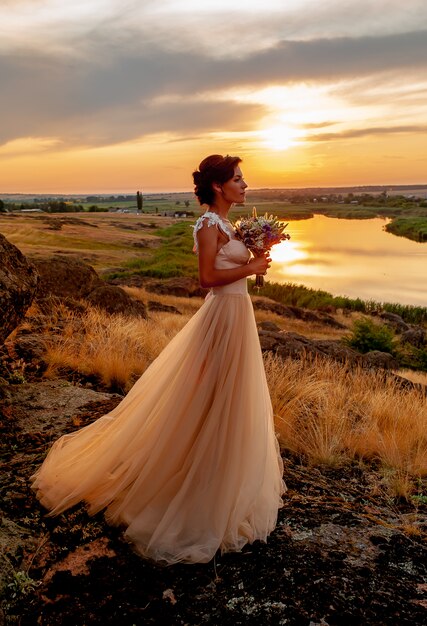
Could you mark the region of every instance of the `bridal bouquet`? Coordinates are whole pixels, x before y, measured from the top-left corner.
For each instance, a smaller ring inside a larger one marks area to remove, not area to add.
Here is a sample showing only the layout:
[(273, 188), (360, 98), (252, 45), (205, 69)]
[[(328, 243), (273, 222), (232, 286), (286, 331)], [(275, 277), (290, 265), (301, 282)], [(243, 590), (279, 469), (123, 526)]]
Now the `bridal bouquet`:
[[(256, 208), (254, 206), (252, 215), (245, 218), (241, 218), (234, 224), (235, 228), (236, 237), (241, 240), (254, 256), (261, 256), (269, 251), (273, 246), (281, 241), (290, 239), (290, 235), (284, 232), (288, 224), (281, 221), (276, 217), (266, 214), (261, 217), (257, 216)], [(263, 275), (256, 274), (256, 287), (262, 287), (264, 283)]]

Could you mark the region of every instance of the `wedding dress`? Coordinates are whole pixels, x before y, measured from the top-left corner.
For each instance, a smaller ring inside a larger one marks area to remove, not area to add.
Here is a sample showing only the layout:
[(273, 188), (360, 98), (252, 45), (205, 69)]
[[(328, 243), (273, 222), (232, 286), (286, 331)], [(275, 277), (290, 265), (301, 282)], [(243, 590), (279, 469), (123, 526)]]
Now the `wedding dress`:
[[(42, 465), (31, 478), (36, 495), (52, 517), (83, 500), (91, 515), (103, 509), (108, 523), (125, 527), (124, 536), (144, 556), (169, 563), (184, 562), (209, 562), (217, 551), (239, 551), (246, 543), (265, 539), (275, 526), (285, 487), (282, 478), (283, 466), (274, 429), (272, 409), (252, 306), (245, 278), (228, 285), (212, 288), (203, 305), (148, 368), (126, 396), (114, 410), (78, 431), (63, 436), (54, 443)], [(221, 269), (232, 268), (247, 263), (250, 254), (244, 244), (235, 238), (233, 230), (214, 213), (207, 212), (195, 223), (195, 237), (204, 220), (226, 233), (230, 240), (217, 252), (215, 267)]]

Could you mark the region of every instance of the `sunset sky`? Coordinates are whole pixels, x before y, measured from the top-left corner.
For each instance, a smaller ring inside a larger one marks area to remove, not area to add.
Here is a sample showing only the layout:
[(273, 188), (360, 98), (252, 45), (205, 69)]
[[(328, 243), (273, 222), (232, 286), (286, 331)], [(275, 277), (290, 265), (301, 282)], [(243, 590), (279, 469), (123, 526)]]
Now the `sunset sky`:
[(427, 183), (427, 4), (425, 0), (197, 0), (1, 0), (0, 15), (0, 193), (120, 193), (142, 188), (145, 192), (191, 190), (191, 172), (204, 156), (212, 153), (237, 154), (244, 158), (242, 168), (250, 187), (293, 187), (346, 185)]

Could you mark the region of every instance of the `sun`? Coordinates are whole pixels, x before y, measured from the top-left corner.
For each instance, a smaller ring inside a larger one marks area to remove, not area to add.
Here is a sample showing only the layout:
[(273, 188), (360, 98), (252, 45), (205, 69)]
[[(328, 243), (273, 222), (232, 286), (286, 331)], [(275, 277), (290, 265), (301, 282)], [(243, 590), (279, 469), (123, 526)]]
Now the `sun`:
[(287, 125), (279, 125), (265, 129), (264, 129), (259, 132), (260, 137), (263, 142), (268, 148), (279, 151), (286, 150), (294, 145), (298, 144), (304, 133), (300, 130)]

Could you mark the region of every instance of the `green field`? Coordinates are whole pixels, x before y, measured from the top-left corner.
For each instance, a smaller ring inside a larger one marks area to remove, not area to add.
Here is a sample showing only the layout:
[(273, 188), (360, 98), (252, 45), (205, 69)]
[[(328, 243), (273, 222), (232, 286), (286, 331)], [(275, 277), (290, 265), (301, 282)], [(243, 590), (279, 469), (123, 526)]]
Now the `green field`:
[[(252, 212), (252, 207), (256, 206), (259, 214), (272, 213), (284, 220), (310, 219), (316, 214), (339, 219), (369, 219), (379, 217), (388, 218), (392, 221), (386, 225), (386, 230), (393, 234), (422, 242), (427, 240), (427, 200), (423, 197), (381, 194), (377, 195), (362, 193), (358, 195), (351, 193), (343, 194), (336, 192), (323, 196), (313, 190), (286, 190), (263, 189), (248, 191), (245, 205), (235, 205), (230, 213), (231, 220)], [(100, 195), (48, 198), (24, 196), (3, 199), (6, 210), (18, 210), (38, 207), (51, 214), (59, 211), (89, 213), (100, 212), (137, 214), (137, 206), (136, 195), (106, 196)], [(195, 217), (204, 211), (191, 191), (182, 193), (160, 193), (143, 195), (143, 206), (140, 215), (162, 217), (172, 217), (176, 211), (187, 211)]]
[(420, 242), (427, 242), (427, 217), (400, 217), (394, 219), (385, 227), (387, 231), (393, 234), (411, 239)]

